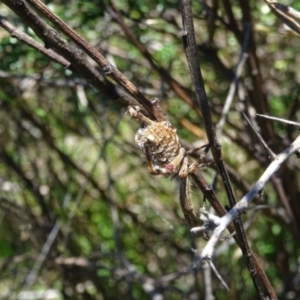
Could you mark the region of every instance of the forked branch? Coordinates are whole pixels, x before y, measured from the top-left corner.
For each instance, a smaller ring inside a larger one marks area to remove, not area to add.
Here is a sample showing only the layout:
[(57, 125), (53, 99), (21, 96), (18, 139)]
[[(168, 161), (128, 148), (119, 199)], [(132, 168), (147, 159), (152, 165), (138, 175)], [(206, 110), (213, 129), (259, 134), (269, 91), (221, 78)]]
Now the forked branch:
[(217, 220), (215, 229), (209, 241), (203, 250), (199, 258), (198, 262), (205, 259), (211, 259), (213, 255), (214, 248), (222, 233), (233, 220), (248, 209), (249, 205), (254, 198), (257, 194), (261, 193), (265, 186), (268, 181), (272, 176), (289, 157), (300, 149), (300, 135), (299, 135), (290, 146), (282, 152), (276, 156), (276, 159), (272, 161), (266, 170), (248, 193), (223, 217)]

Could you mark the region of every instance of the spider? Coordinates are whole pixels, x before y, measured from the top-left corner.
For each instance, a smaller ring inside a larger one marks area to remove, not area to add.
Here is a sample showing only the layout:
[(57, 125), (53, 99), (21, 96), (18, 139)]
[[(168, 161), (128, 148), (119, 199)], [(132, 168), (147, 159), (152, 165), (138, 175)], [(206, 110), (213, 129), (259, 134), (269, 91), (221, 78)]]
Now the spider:
[(129, 114), (140, 122), (144, 126), (138, 130), (135, 137), (135, 141), (139, 148), (145, 155), (149, 170), (152, 175), (170, 175), (170, 178), (174, 178), (177, 174), (181, 178), (185, 177), (193, 171), (199, 164), (199, 161), (189, 165), (187, 156), (190, 152), (186, 151), (181, 145), (179, 138), (173, 125), (168, 121), (164, 121), (158, 122), (151, 120), (142, 114), (139, 106), (129, 106), (128, 110)]
[[(187, 222), (191, 228), (196, 228), (200, 232), (206, 230), (210, 226), (210, 220), (205, 209), (205, 201), (203, 201), (203, 205), (200, 211), (202, 218), (194, 212), (193, 205), (191, 198), (191, 190), (188, 175), (193, 172), (195, 168), (199, 166), (202, 162), (209, 149), (209, 144), (189, 151), (187, 151), (182, 147), (178, 136), (175, 129), (169, 121), (163, 121), (157, 122), (148, 118), (141, 113), (140, 107), (136, 106), (129, 106), (128, 109), (129, 114), (140, 122), (144, 126), (138, 130), (135, 137), (135, 141), (138, 146), (145, 155), (150, 173), (154, 175), (169, 175), (171, 179), (178, 175), (180, 179), (179, 198), (182, 211)], [(205, 147), (204, 152), (196, 161), (189, 165), (189, 160), (187, 156), (188, 154)], [(207, 241), (209, 238), (207, 232), (203, 232), (203, 236)], [(157, 105), (157, 100), (155, 100), (154, 105)], [(209, 163), (202, 166), (209, 165)], [(223, 238), (226, 239), (231, 236)]]
[[(137, 106), (129, 106), (128, 110), (129, 114), (140, 122), (144, 126), (136, 132), (135, 141), (138, 146), (145, 155), (150, 173), (154, 175), (168, 175), (172, 180), (177, 174), (180, 178), (180, 183), (179, 194), (180, 204), (184, 215), (190, 227), (201, 226), (203, 222), (199, 218), (194, 212), (188, 176), (198, 166), (202, 163), (203, 159), (202, 154), (198, 159), (198, 160), (189, 165), (189, 161), (187, 154), (200, 149), (198, 148), (191, 151), (187, 151), (182, 147), (178, 136), (175, 129), (169, 121), (159, 121), (161, 122), (152, 121), (141, 113), (141, 109)], [(205, 147), (204, 154), (205, 156), (209, 148), (207, 144), (199, 148)], [(157, 100), (152, 104), (157, 105)], [(204, 234), (206, 240), (208, 235)]]

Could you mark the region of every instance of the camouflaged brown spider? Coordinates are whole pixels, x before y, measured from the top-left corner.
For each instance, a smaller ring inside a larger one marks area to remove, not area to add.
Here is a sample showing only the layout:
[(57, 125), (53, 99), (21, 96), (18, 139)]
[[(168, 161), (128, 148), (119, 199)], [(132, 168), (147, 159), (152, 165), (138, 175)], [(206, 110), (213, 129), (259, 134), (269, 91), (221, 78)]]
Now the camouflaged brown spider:
[(188, 152), (182, 147), (179, 138), (173, 125), (168, 121), (163, 121), (157, 122), (148, 118), (141, 113), (140, 107), (136, 106), (129, 106), (128, 110), (129, 114), (140, 122), (144, 126), (137, 131), (135, 138), (135, 142), (144, 154), (146, 158), (149, 170), (152, 175), (170, 175), (170, 179), (178, 175), (183, 178), (192, 172), (200, 163), (196, 162), (189, 165), (187, 156)]
[[(130, 106), (128, 109), (129, 114), (140, 122), (143, 127), (138, 130), (135, 137), (135, 141), (138, 146), (145, 155), (150, 173), (154, 175), (168, 175), (171, 179), (178, 175), (180, 178), (179, 198), (182, 211), (190, 227), (200, 226), (204, 223), (194, 211), (191, 196), (190, 184), (188, 176), (194, 169), (200, 165), (203, 160), (202, 154), (198, 159), (198, 160), (190, 164), (187, 155), (200, 148), (197, 148), (191, 151), (187, 151), (182, 147), (178, 136), (175, 129), (169, 121), (162, 121), (158, 122), (151, 120), (142, 114), (140, 107), (136, 107)], [(204, 156), (205, 156), (209, 148), (206, 144), (201, 148), (205, 147)], [(157, 99), (152, 104), (154, 105), (158, 105)], [(206, 232), (203, 238), (208, 239)]]
[[(182, 147), (178, 136), (174, 127), (169, 121), (163, 121), (157, 122), (148, 118), (141, 113), (141, 108), (137, 106), (129, 106), (128, 109), (129, 114), (140, 122), (144, 126), (138, 130), (135, 136), (135, 141), (138, 146), (145, 155), (150, 173), (154, 175), (168, 175), (171, 179), (178, 175), (180, 177), (179, 198), (182, 211), (187, 222), (191, 228), (197, 228), (197, 232), (204, 231), (203, 236), (206, 240), (210, 239), (206, 231), (210, 225), (205, 208), (204, 200), (200, 213), (202, 217), (194, 212), (193, 205), (191, 198), (191, 185), (189, 181), (188, 175), (194, 171), (199, 165), (206, 166), (211, 164), (210, 162), (202, 164), (203, 160), (209, 149), (209, 145), (202, 146), (191, 151), (187, 151)], [(189, 159), (187, 155), (201, 148), (205, 148), (203, 154), (194, 162), (189, 165)], [(158, 105), (157, 100), (152, 104)]]

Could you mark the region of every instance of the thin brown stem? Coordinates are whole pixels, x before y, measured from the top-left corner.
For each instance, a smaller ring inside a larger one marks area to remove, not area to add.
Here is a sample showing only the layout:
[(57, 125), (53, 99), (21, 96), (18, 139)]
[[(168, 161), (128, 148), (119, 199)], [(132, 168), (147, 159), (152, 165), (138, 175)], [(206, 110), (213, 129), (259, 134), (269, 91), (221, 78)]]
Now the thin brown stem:
[[(158, 120), (163, 120), (165, 119), (162, 113), (154, 106), (151, 103), (138, 89), (135, 85), (124, 76), (120, 71), (107, 61), (107, 59), (64, 22), (49, 10), (45, 4), (38, 0), (28, 0), (29, 3), (44, 16), (56, 26), (67, 36), (74, 42), (94, 60), (103, 70), (106, 76), (109, 76), (117, 82), (133, 97), (143, 106), (152, 117)], [(49, 42), (47, 37), (43, 32), (39, 32), (39, 34), (37, 33), (41, 38), (47, 42)], [(11, 1), (5, 0), (6, 3)]]
[[(200, 107), (201, 107), (205, 128), (207, 135), (214, 159), (220, 173), (227, 195), (229, 202), (232, 208), (236, 203), (235, 198), (231, 183), (223, 161), (221, 147), (217, 139), (214, 125), (212, 121), (210, 110), (202, 76), (199, 66), (200, 65), (198, 57), (194, 29), (191, 4), (190, 0), (182, 0), (181, 2), (183, 26), (183, 41), (190, 70), (192, 79), (195, 89), (196, 97)], [(248, 268), (260, 299), (265, 299), (270, 295), (269, 291), (273, 289), (270, 285), (264, 286), (264, 283), (268, 281), (265, 278), (261, 279), (256, 267), (254, 259), (248, 244), (240, 216), (237, 216), (234, 223), (240, 246), (247, 263)]]

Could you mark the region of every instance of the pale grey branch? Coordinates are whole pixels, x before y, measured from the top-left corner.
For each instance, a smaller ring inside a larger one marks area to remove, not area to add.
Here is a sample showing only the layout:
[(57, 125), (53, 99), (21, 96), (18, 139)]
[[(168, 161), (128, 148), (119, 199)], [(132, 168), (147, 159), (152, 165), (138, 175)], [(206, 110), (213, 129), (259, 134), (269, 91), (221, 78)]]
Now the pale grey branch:
[(220, 220), (220, 222), (213, 232), (212, 236), (203, 250), (201, 255), (198, 260), (197, 263), (204, 259), (211, 259), (213, 254), (214, 248), (220, 237), (222, 233), (231, 222), (239, 215), (243, 212), (247, 210), (250, 203), (254, 198), (258, 194), (262, 191), (265, 186), (267, 182), (276, 171), (280, 168), (281, 164), (300, 148), (300, 135), (299, 135), (290, 146), (282, 152), (276, 156), (277, 157), (273, 160), (265, 171), (249, 192), (224, 216)]

